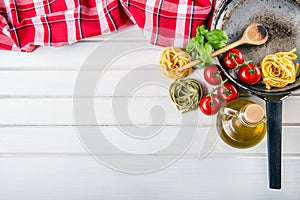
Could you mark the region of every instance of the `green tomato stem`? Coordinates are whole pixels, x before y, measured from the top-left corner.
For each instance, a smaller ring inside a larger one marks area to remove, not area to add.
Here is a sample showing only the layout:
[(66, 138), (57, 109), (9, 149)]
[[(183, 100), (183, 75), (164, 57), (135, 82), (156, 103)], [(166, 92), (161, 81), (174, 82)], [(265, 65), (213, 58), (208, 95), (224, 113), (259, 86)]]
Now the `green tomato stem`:
[(237, 66), (231, 70), (235, 73), (240, 67), (241, 67), (245, 65), (247, 65), (253, 62), (252, 60), (247, 60), (249, 61), (246, 61), (241, 64), (237, 64)]
[(217, 78), (221, 81), (222, 81), (222, 77), (220, 75), (220, 71), (218, 71), (214, 73), (213, 77)]
[(238, 64), (236, 60), (237, 54), (233, 53), (232, 52), (229, 56), (229, 58), (230, 58), (234, 61), (237, 66)]
[(228, 81), (228, 79), (226, 79), (219, 84), (219, 85), (212, 89), (212, 91), (211, 91), (206, 95), (209, 96), (211, 97), (213, 93), (214, 93), (220, 88), (224, 86), (224, 83)]

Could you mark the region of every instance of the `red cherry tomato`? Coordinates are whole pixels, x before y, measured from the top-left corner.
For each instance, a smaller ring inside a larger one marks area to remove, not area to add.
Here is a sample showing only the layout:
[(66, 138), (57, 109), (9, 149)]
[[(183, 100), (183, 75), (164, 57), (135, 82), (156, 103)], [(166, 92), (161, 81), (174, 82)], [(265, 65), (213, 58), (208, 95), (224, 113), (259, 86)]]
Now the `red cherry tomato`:
[(244, 83), (248, 85), (253, 85), (259, 82), (261, 78), (262, 74), (261, 69), (256, 65), (252, 63), (248, 63), (250, 64), (243, 65), (243, 66), (239, 68), (238, 72), (238, 76), (240, 80)]
[(242, 51), (238, 49), (234, 48), (235, 49), (232, 49), (225, 53), (224, 57), (223, 58), (223, 63), (228, 69), (232, 69), (236, 67), (238, 63), (239, 64), (242, 64), (244, 61), (244, 55)]
[(214, 85), (219, 85), (221, 82), (222, 78), (221, 76), (221, 72), (218, 66), (219, 65), (212, 64), (208, 66), (207, 66), (204, 71), (204, 78), (209, 84)]
[(213, 115), (217, 113), (220, 110), (221, 104), (220, 98), (215, 94), (210, 95), (212, 96), (207, 96), (207, 95), (201, 98), (199, 105), (200, 109), (204, 114), (209, 115)]
[(233, 83), (229, 82), (225, 82), (222, 88), (221, 86), (217, 91), (218, 96), (227, 103), (238, 98), (239, 96), (239, 91), (237, 87)]

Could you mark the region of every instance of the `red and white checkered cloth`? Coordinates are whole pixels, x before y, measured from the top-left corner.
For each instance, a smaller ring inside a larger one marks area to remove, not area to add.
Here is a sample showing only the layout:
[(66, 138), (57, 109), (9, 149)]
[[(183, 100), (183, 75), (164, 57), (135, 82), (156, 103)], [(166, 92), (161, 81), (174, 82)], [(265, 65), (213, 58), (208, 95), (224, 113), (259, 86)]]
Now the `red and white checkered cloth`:
[(190, 37), (194, 36), (196, 27), (206, 22), (217, 0), (187, 0), (0, 0), (0, 49), (20, 51), (32, 51), (38, 46), (61, 46), (73, 43), (84, 38), (109, 33), (133, 24), (137, 24), (145, 33), (150, 42), (155, 45), (166, 46), (170, 45), (180, 47), (185, 47)]

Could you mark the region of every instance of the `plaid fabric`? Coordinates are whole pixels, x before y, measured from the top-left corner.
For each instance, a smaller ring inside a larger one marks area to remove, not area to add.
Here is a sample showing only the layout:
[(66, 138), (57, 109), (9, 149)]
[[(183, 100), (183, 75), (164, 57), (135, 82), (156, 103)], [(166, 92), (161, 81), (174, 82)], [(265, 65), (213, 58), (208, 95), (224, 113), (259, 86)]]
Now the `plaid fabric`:
[(87, 37), (110, 33), (117, 30), (136, 23), (145, 33), (150, 42), (155, 45), (166, 46), (170, 45), (180, 47), (185, 47), (190, 37), (193, 36), (195, 28), (206, 21), (213, 7), (215, 0), (198, 0), (2, 0), (0, 3), (0, 49), (20, 51), (32, 51), (38, 46), (60, 46), (70, 44)]
[(168, 1), (170, 0), (150, 1), (145, 0), (143, 1), (123, 1), (126, 8), (133, 17), (138, 26), (143, 29), (145, 34), (149, 40), (152, 44), (166, 46), (171, 45), (179, 47), (183, 47), (187, 44), (188, 40), (193, 34), (196, 27), (204, 23), (206, 20), (211, 10), (211, 4), (210, 0), (200, 0), (196, 1), (188, 0), (176, 0)]

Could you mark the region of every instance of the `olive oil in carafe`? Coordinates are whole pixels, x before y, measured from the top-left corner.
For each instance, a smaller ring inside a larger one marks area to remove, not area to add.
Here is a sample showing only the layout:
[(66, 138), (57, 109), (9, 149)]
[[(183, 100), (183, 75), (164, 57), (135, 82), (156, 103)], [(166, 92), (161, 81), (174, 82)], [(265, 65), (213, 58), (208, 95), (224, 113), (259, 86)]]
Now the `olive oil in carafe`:
[(239, 99), (234, 101), (229, 102), (221, 111), (218, 115), (217, 120), (217, 124), (218, 132), (222, 140), (229, 145), (236, 148), (248, 148), (253, 146), (259, 143), (264, 137), (267, 129), (265, 117), (263, 109), (259, 105), (249, 100), (243, 99)]

